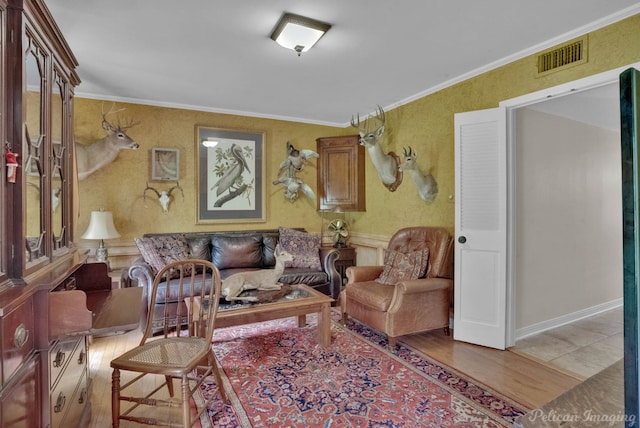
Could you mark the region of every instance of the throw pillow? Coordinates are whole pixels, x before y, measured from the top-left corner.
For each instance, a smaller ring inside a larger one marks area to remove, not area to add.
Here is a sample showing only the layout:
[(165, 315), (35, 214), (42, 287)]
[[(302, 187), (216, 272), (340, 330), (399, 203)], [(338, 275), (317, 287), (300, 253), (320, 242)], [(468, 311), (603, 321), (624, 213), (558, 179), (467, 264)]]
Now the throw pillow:
[(407, 280), (414, 280), (424, 276), (428, 264), (429, 248), (407, 253), (403, 253), (393, 250), (386, 250), (384, 268), (381, 274), (375, 281), (382, 284), (395, 285), (400, 282)]
[(167, 235), (148, 237), (136, 238), (134, 239), (137, 246), (146, 262), (150, 264), (157, 272), (168, 264), (178, 260), (188, 259), (190, 255), (190, 251), (189, 245), (185, 236), (181, 234), (175, 235)]
[(285, 267), (306, 268), (317, 270), (322, 270), (319, 254), (320, 242), (320, 236), (287, 228), (279, 227), (279, 242), (283, 249), (292, 254), (294, 260), (285, 262)]

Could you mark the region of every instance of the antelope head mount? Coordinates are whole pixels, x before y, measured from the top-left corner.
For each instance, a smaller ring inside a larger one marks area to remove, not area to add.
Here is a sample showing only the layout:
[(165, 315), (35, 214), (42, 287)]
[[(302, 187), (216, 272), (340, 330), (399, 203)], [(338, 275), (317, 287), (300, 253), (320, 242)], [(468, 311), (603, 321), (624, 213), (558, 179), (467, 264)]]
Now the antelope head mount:
[(373, 131), (369, 129), (369, 117), (364, 122), (364, 127), (360, 127), (360, 118), (358, 113), (357, 119), (352, 117), (351, 122), (351, 126), (358, 129), (360, 137), (360, 144), (366, 147), (372, 162), (384, 186), (390, 191), (395, 191), (402, 181), (402, 171), (398, 169), (399, 163), (399, 158), (394, 152), (384, 153), (380, 144), (380, 140), (385, 128), (385, 112), (379, 105), (376, 114), (376, 118), (381, 125)]
[(76, 144), (76, 154), (78, 170), (78, 179), (83, 180), (92, 174), (115, 160), (120, 150), (125, 149), (137, 149), (139, 146), (132, 138), (127, 135), (126, 130), (138, 124), (138, 123), (130, 122), (124, 125), (119, 124), (113, 125), (107, 121), (107, 115), (118, 112), (123, 110), (113, 111), (113, 105), (109, 112), (102, 114), (102, 128), (106, 131), (106, 136), (89, 145)]
[(417, 154), (410, 146), (407, 151), (405, 147), (402, 160), (398, 168), (402, 171), (407, 171), (414, 181), (417, 187), (420, 198), (427, 202), (432, 202), (438, 193), (438, 185), (431, 173), (426, 174), (422, 173), (416, 161), (417, 159)]
[(184, 200), (184, 193), (182, 188), (180, 187), (179, 182), (176, 182), (176, 185), (172, 187), (167, 191), (159, 191), (153, 187), (149, 186), (147, 182), (147, 188), (145, 188), (143, 197), (146, 202), (146, 195), (147, 191), (153, 191), (157, 196), (160, 204), (164, 212), (167, 213), (169, 208), (169, 204), (171, 200), (171, 196), (172, 192), (176, 189), (180, 190)]

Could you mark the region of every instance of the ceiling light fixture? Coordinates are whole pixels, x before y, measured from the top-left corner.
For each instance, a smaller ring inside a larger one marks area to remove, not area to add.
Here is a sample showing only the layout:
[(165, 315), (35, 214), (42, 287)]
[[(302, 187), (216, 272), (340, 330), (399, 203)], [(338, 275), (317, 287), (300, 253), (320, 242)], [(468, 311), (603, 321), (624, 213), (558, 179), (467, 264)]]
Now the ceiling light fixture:
[(316, 43), (331, 27), (331, 25), (305, 17), (289, 13), (285, 13), (279, 21), (271, 35), (271, 38), (283, 47), (293, 50), (300, 56), (302, 52), (305, 52), (312, 48)]

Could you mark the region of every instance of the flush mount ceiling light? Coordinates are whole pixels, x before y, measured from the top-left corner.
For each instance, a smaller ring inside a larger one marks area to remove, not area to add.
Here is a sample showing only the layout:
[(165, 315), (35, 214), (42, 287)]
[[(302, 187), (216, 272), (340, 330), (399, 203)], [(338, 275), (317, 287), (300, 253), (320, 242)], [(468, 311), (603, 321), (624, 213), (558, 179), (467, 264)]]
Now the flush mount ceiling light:
[(331, 25), (298, 15), (285, 13), (276, 26), (270, 37), (283, 47), (293, 50), (300, 56), (302, 52), (308, 51), (331, 27)]

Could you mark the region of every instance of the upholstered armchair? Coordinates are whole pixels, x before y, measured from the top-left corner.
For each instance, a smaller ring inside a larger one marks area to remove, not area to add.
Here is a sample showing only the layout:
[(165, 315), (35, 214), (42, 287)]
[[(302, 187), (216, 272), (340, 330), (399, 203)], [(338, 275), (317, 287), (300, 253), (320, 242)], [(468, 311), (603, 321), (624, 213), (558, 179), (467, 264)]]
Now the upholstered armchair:
[(449, 310), (451, 306), (453, 287), (453, 239), (446, 229), (438, 227), (411, 227), (399, 230), (392, 237), (385, 252), (385, 266), (356, 266), (347, 268), (346, 273), (348, 282), (341, 296), (341, 305), (344, 321), (352, 317), (388, 335), (389, 347), (394, 350), (399, 336), (441, 328), (449, 335)]

